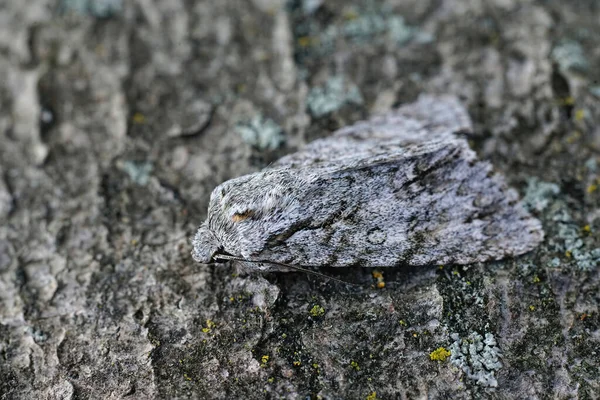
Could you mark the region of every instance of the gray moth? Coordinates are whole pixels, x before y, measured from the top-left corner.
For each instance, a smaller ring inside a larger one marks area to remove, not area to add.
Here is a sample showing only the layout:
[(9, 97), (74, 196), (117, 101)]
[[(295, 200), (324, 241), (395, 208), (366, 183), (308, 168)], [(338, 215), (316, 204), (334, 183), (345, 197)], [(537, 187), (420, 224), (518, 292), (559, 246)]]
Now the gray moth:
[(516, 192), (505, 184), (503, 177), (493, 171), (490, 163), (478, 160), (462, 134), (472, 132), (470, 117), (456, 98), (449, 96), (422, 96), (414, 103), (406, 105), (390, 113), (340, 129), (328, 137), (311, 142), (299, 151), (282, 158), (262, 171), (226, 181), (214, 189), (210, 198), (207, 218), (193, 238), (193, 259), (206, 264), (227, 257), (247, 261), (259, 269), (270, 263), (303, 266), (343, 267), (348, 266), (380, 267), (405, 265), (466, 264), (516, 256), (534, 249), (543, 239), (542, 225), (521, 206)]

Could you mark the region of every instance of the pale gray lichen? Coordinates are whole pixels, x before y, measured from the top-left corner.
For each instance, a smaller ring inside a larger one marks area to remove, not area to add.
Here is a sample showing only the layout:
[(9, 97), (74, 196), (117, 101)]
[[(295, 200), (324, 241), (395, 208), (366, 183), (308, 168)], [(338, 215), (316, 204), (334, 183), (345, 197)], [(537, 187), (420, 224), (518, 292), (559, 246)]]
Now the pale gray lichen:
[[(431, 42), (435, 39), (433, 35), (407, 23), (404, 17), (395, 12), (390, 6), (376, 9), (369, 7), (363, 8), (353, 7), (346, 8), (338, 21), (330, 23), (324, 27), (320, 26), (315, 20), (307, 20), (302, 24), (300, 30), (301, 46), (310, 56), (320, 56), (334, 52), (341, 42), (346, 41), (354, 45), (374, 45), (386, 43), (400, 47), (410, 42), (422, 44)], [(302, 9), (304, 15), (308, 16), (307, 9), (312, 14), (321, 3), (304, 2)]]
[(149, 162), (135, 162), (130, 160), (123, 162), (121, 167), (123, 171), (127, 173), (132, 181), (141, 186), (147, 185), (150, 175), (153, 169), (153, 165)]
[(595, 157), (591, 157), (585, 162), (585, 166), (588, 171), (592, 173), (596, 173), (598, 165), (597, 160)]
[(348, 19), (338, 27), (334, 26), (330, 26), (325, 32), (327, 36), (332, 37), (340, 35), (347, 39), (357, 43), (370, 43), (378, 37), (387, 37), (396, 45), (401, 46), (413, 39), (421, 43), (433, 41), (433, 36), (407, 24), (403, 16), (397, 14), (393, 12), (387, 13), (367, 11), (368, 12), (354, 11)]
[(595, 86), (590, 86), (589, 89), (590, 93), (599, 98), (600, 98), (600, 85), (593, 85)]
[(265, 118), (261, 115), (257, 115), (247, 122), (240, 123), (235, 126), (236, 131), (246, 143), (260, 150), (274, 150), (281, 146), (285, 140), (285, 136), (281, 127), (271, 119)]
[(451, 355), (449, 360), (464, 372), (468, 378), (473, 380), (479, 385), (486, 387), (497, 387), (498, 384), (495, 373), (502, 368), (502, 363), (500, 362), (501, 352), (497, 345), (494, 335), (490, 333), (485, 333), (485, 338), (477, 332), (471, 332), (466, 339), (461, 339), (458, 333), (454, 333), (450, 336), (454, 341), (450, 346)]
[(589, 249), (582, 238), (581, 232), (581, 228), (573, 219), (569, 211), (567, 206), (563, 201), (558, 201), (556, 205), (556, 212), (552, 215), (552, 219), (558, 226), (557, 236), (563, 242), (553, 243), (555, 248), (561, 252), (569, 259), (573, 259), (578, 269), (585, 271), (590, 271), (598, 266), (600, 262), (600, 248)]
[(536, 211), (540, 212), (546, 209), (556, 195), (560, 193), (560, 189), (558, 185), (542, 181), (535, 177), (528, 179), (526, 192), (523, 201), (524, 207), (531, 211)]
[[(582, 227), (574, 221), (567, 205), (564, 201), (556, 198), (556, 195), (560, 193), (558, 185), (542, 181), (534, 177), (529, 179), (527, 188), (523, 201), (524, 206), (528, 209), (540, 212), (546, 211), (548, 219), (552, 221), (557, 232), (556, 236), (549, 241), (550, 248), (554, 250), (567, 258), (573, 260), (578, 269), (585, 271), (589, 271), (596, 267), (600, 261), (600, 249), (589, 249), (584, 241), (582, 237)], [(560, 259), (554, 258), (549, 265), (555, 267), (560, 265)], [(590, 162), (590, 167), (594, 166)]]
[(367, 40), (376, 35), (381, 34), (386, 31), (386, 19), (381, 15), (371, 13), (360, 15), (357, 13), (356, 17), (350, 19), (341, 26), (340, 34), (353, 41), (360, 42)]
[(362, 96), (357, 86), (348, 82), (341, 76), (334, 76), (329, 79), (324, 86), (321, 86), (312, 88), (307, 98), (307, 104), (311, 114), (315, 117), (321, 117), (337, 110), (348, 104), (360, 105), (364, 102)]
[(106, 18), (121, 12), (123, 5), (122, 0), (61, 0), (59, 6), (59, 12), (64, 13), (75, 13), (84, 15), (88, 15), (100, 18)]
[(301, 6), (302, 4), (302, 11), (303, 11), (305, 15), (310, 15), (314, 13), (322, 4), (324, 0), (303, 0)]
[(583, 72), (587, 71), (589, 67), (589, 63), (582, 45), (578, 42), (565, 39), (556, 45), (552, 51), (552, 58), (559, 66), (562, 72), (575, 71)]
[(560, 259), (558, 257), (554, 257), (548, 264), (549, 267), (554, 268), (558, 268), (561, 264)]

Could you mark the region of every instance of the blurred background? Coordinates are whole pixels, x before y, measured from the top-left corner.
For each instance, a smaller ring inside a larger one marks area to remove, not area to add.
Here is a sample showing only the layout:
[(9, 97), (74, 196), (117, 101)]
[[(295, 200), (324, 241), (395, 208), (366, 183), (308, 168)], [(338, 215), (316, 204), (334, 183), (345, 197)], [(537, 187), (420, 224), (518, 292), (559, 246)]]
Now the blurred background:
[[(600, 392), (600, 272), (598, 152), (600, 148), (600, 3), (596, 1), (512, 0), (289, 0), (0, 0), (0, 399), (81, 399), (340, 398), (351, 399), (432, 398), (592, 398)], [(298, 273), (241, 274), (229, 264), (204, 266), (191, 260), (189, 238), (204, 219), (210, 191), (224, 180), (256, 171), (311, 140), (328, 135), (335, 129), (415, 100), (422, 93), (454, 93), (467, 108), (476, 128), (470, 144), (517, 188), (527, 208), (543, 221), (547, 241), (536, 251), (519, 259), (464, 267), (444, 266), (386, 271), (375, 281), (368, 270), (327, 271), (362, 286), (350, 287)]]

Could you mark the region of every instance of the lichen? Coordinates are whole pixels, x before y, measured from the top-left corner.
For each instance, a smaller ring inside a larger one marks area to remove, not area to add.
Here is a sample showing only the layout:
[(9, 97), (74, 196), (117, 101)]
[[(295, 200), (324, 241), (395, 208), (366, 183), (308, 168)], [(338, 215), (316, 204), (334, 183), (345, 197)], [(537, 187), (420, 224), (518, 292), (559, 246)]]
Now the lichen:
[(320, 317), (324, 315), (325, 311), (325, 310), (322, 306), (318, 305), (314, 305), (309, 312), (311, 316), (316, 317)]
[[(362, 46), (386, 43), (400, 47), (410, 42), (417, 43), (431, 43), (434, 39), (433, 35), (407, 23), (404, 17), (394, 12), (392, 8), (386, 7), (376, 9), (372, 7), (347, 7), (334, 21), (322, 26), (313, 18), (307, 18), (306, 7), (302, 7), (303, 12), (302, 21), (296, 28), (300, 31), (297, 38), (297, 43), (305, 56), (312, 57), (319, 57), (335, 51), (341, 41), (346, 41), (358, 46)], [(314, 7), (309, 7), (310, 12), (314, 11)]]
[(464, 372), (468, 378), (473, 380), (479, 385), (486, 387), (497, 387), (498, 383), (495, 374), (502, 366), (500, 360), (501, 354), (493, 334), (489, 333), (485, 333), (485, 338), (477, 332), (471, 332), (466, 339), (461, 339), (457, 333), (452, 334), (451, 337), (454, 341), (450, 347), (450, 361)]
[(384, 279), (383, 274), (382, 272), (378, 270), (374, 270), (372, 273), (373, 278), (375, 278), (376, 282), (375, 284), (376, 288), (381, 289), (382, 289), (385, 287), (385, 283)]
[(244, 142), (255, 147), (259, 150), (274, 150), (281, 146), (285, 140), (285, 136), (281, 127), (271, 119), (265, 118), (261, 115), (257, 115), (248, 121), (239, 123), (235, 127), (236, 132), (240, 135)]
[(589, 89), (590, 93), (594, 95), (595, 96), (600, 98), (600, 85), (594, 85), (596, 86), (591, 86)]
[(588, 70), (589, 66), (589, 63), (582, 45), (578, 42), (572, 40), (564, 39), (553, 48), (551, 56), (563, 72), (572, 71), (584, 72)]
[(522, 202), (525, 207), (531, 211), (536, 211), (540, 212), (546, 209), (556, 195), (560, 193), (560, 189), (558, 185), (552, 183), (544, 182), (535, 177), (528, 179), (526, 192)]
[(447, 350), (447, 349), (443, 347), (439, 347), (439, 348), (433, 351), (429, 354), (430, 359), (433, 361), (445, 361), (451, 354), (451, 352)]
[(270, 355), (263, 355), (261, 358), (261, 366), (265, 367), (268, 363), (270, 357), (268, 356)]
[(333, 112), (349, 104), (359, 105), (363, 104), (363, 98), (357, 86), (348, 82), (341, 76), (334, 76), (327, 81), (324, 86), (320, 86), (312, 88), (307, 98), (307, 105), (310, 112), (313, 116), (318, 118)]
[(366, 398), (366, 400), (377, 400), (377, 396), (376, 392), (373, 392), (369, 394)]
[(148, 162), (136, 162), (127, 160), (129, 161), (122, 162), (121, 166), (122, 170), (127, 173), (132, 181), (141, 186), (145, 186), (149, 181), (150, 175), (153, 169), (153, 165)]
[(59, 13), (65, 14), (70, 13), (75, 13), (83, 15), (87, 15), (99, 18), (106, 18), (112, 16), (121, 12), (123, 7), (123, 0), (61, 0), (58, 7)]
[[(573, 218), (568, 206), (564, 200), (555, 198), (561, 192), (557, 185), (533, 178), (528, 181), (528, 186), (523, 201), (526, 208), (540, 212), (546, 212), (544, 217), (552, 223), (551, 229), (556, 230), (553, 238), (549, 243), (549, 247), (557, 253), (562, 254), (580, 270), (589, 271), (595, 268), (600, 262), (600, 248), (590, 249), (583, 239), (589, 234)], [(556, 257), (550, 261), (549, 266), (556, 267), (561, 265), (560, 259)]]

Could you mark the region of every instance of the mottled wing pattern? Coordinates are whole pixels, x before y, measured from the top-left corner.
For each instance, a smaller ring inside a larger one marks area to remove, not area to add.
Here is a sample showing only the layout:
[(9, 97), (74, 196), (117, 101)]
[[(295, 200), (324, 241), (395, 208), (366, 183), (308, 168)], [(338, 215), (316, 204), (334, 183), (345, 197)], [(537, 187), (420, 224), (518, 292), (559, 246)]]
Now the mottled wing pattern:
[(271, 165), (270, 168), (288, 167), (293, 168), (305, 167), (324, 162), (342, 162), (355, 157), (361, 157), (390, 148), (400, 148), (445, 139), (457, 133), (466, 133), (471, 132), (472, 126), (468, 115), (457, 99), (452, 96), (440, 96), (422, 95), (417, 102), (403, 106), (391, 113), (375, 117), (367, 121), (361, 121), (347, 127), (342, 128), (335, 132), (331, 136), (311, 142), (298, 151), (283, 157)]
[(310, 184), (296, 191), (302, 205), (305, 218), (301, 222), (271, 236), (262, 250), (251, 255), (250, 259), (267, 260), (302, 265), (339, 266), (380, 266), (442, 264), (452, 263), (465, 264), (521, 254), (534, 248), (544, 236), (539, 221), (531, 217), (517, 202), (517, 194), (506, 187), (501, 177), (492, 174), (490, 164), (476, 161), (475, 155), (463, 139), (448, 138), (432, 144), (414, 146), (409, 152), (404, 148), (388, 149), (387, 158), (377, 156), (362, 158), (337, 166), (329, 164), (316, 174)]

